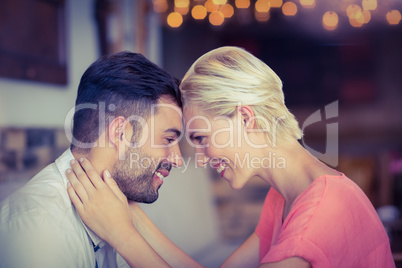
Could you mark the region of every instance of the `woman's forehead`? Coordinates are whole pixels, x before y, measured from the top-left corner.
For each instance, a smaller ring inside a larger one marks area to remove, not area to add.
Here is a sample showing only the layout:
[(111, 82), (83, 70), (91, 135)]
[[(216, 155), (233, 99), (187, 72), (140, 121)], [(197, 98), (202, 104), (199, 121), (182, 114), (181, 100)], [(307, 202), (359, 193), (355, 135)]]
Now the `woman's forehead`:
[(186, 119), (186, 117), (188, 118), (199, 115), (205, 115), (205, 113), (201, 107), (199, 105), (191, 103), (191, 104), (186, 105), (183, 110), (183, 114)]

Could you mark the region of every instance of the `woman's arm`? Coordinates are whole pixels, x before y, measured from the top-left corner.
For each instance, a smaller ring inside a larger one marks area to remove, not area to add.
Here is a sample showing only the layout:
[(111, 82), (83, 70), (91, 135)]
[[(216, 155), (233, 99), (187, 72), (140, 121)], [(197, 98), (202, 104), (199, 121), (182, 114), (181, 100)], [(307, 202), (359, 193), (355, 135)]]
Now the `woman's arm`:
[[(134, 227), (130, 216), (126, 197), (120, 192), (112, 191), (114, 186), (118, 188), (115, 182), (111, 180), (108, 172), (103, 172), (106, 180), (110, 179), (109, 184), (113, 187), (108, 187), (102, 180), (93, 168), (88, 160), (82, 159), (81, 164), (85, 171), (81, 168), (80, 164), (75, 161), (71, 163), (72, 169), (67, 170), (66, 173), (69, 183), (67, 190), (71, 200), (80, 216), (87, 226), (93, 230), (97, 235), (108, 242), (112, 247), (116, 249), (131, 267), (170, 267), (152, 248), (143, 238)], [(87, 174), (92, 180), (88, 180)]]
[(299, 257), (291, 257), (282, 261), (271, 263), (266, 263), (259, 266), (261, 268), (310, 268), (312, 267), (311, 264), (304, 259)]
[(310, 268), (312, 267), (309, 262), (302, 258), (298, 257), (291, 257), (279, 262), (266, 263), (259, 265), (259, 239), (255, 232), (239, 247), (239, 248), (232, 253), (226, 261), (222, 264), (221, 268), (248, 267), (273, 268)]
[(159, 230), (156, 226), (143, 211), (136, 202), (129, 203), (130, 210), (133, 217), (133, 221), (136, 228), (144, 238), (157, 253), (168, 263), (173, 267), (203, 267), (194, 260), (183, 251), (177, 246)]
[(259, 263), (259, 239), (255, 232), (249, 236), (247, 240), (228, 257), (222, 265), (221, 268), (244, 267), (258, 267)]

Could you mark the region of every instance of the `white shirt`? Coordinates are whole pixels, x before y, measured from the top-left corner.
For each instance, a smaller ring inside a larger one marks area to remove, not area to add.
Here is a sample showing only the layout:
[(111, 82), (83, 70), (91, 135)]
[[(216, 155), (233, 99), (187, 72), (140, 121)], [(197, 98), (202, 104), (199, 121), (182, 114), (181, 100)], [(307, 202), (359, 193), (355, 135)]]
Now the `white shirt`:
[(84, 224), (70, 201), (66, 188), (68, 181), (64, 173), (70, 166), (70, 161), (74, 158), (69, 148), (56, 161), (45, 168), (40, 172), (23, 187), (0, 203), (0, 267), (24, 268), (28, 267), (53, 268), (84, 268), (96, 267), (100, 268), (129, 267), (117, 252), (111, 246), (96, 235)]

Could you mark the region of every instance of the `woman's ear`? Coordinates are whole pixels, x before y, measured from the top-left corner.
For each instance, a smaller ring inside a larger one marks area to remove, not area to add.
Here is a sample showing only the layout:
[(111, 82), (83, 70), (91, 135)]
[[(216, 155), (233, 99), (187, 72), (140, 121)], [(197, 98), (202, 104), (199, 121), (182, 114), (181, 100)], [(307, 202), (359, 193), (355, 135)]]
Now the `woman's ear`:
[(241, 117), (242, 122), (244, 125), (246, 129), (253, 129), (256, 127), (255, 116), (253, 109), (248, 105), (244, 106), (238, 106), (237, 109)]
[(119, 116), (114, 119), (109, 125), (108, 131), (109, 143), (113, 144), (116, 148), (118, 148), (120, 144), (124, 144), (124, 140), (125, 136), (127, 121), (123, 116)]

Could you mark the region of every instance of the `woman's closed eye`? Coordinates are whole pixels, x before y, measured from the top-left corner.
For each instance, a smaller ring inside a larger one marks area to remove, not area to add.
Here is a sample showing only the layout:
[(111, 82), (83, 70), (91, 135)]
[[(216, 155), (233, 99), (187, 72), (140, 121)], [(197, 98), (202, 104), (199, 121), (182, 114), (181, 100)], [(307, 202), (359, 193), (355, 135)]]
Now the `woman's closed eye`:
[(196, 136), (192, 139), (195, 140), (198, 144), (202, 144), (202, 142), (203, 142), (205, 137), (203, 136)]

